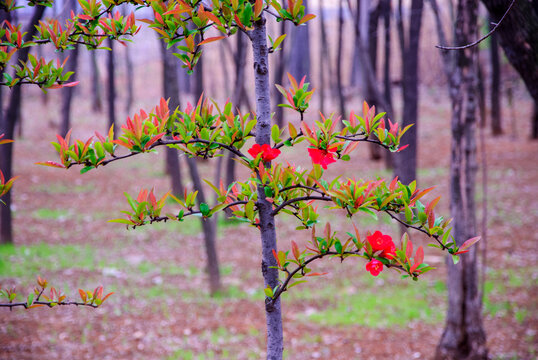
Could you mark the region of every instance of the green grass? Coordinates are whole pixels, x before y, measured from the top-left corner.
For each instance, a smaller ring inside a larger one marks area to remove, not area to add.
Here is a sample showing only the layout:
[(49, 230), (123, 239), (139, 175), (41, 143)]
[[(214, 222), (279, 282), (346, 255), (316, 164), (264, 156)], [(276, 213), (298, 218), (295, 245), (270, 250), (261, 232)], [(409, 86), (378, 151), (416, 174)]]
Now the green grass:
[[(328, 304), (326, 308), (315, 313), (301, 316), (305, 320), (312, 321), (331, 326), (362, 325), (373, 328), (386, 328), (396, 326), (403, 326), (413, 321), (422, 321), (428, 323), (439, 323), (443, 321), (445, 310), (436, 304), (446, 289), (441, 281), (430, 283), (425, 280), (415, 282), (402, 280), (399, 284), (391, 284), (377, 285), (383, 277), (388, 275), (383, 274), (376, 278), (372, 278), (368, 273), (352, 281), (344, 280), (339, 284), (330, 283), (326, 286), (320, 287), (305, 287), (301, 289), (302, 284), (290, 291), (290, 295), (295, 301), (312, 300)], [(355, 290), (350, 294), (350, 288)]]
[(42, 220), (64, 220), (68, 219), (72, 215), (69, 210), (65, 209), (57, 209), (39, 208), (32, 213), (32, 217), (35, 219)]
[(44, 243), (40, 243), (35, 245), (27, 246), (0, 245), (0, 277), (16, 277), (22, 279), (32, 278), (42, 271), (54, 271), (71, 268), (76, 268), (90, 270), (94, 269), (95, 265), (95, 249), (87, 245), (82, 246), (78, 245), (49, 245)]

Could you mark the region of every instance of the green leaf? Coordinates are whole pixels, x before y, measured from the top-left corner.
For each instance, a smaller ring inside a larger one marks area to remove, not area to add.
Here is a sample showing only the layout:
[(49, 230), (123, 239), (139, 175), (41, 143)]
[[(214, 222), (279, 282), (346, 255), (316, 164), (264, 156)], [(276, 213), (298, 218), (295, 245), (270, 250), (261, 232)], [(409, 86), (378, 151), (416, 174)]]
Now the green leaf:
[(454, 264), (458, 264), (459, 260), (460, 262), (460, 257), (457, 255), (452, 255), (452, 259)]
[(281, 141), (280, 137), (280, 130), (277, 124), (274, 124), (271, 129), (271, 137), (274, 143), (277, 143)]
[(200, 206), (200, 210), (202, 214), (202, 215), (206, 216), (208, 215), (210, 211), (210, 207), (205, 203), (201, 203)]
[(268, 287), (264, 289), (264, 292), (267, 297), (272, 298), (273, 296), (273, 291), (268, 285)]
[(27, 301), (27, 306), (31, 306), (33, 303), (34, 297), (34, 293), (30, 293), (28, 296)]

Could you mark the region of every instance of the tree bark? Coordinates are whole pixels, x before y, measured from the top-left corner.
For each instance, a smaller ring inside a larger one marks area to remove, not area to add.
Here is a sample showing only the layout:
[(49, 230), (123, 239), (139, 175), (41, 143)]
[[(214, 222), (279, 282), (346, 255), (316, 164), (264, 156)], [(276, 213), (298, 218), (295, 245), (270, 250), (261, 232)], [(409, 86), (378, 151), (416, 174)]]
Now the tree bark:
[[(321, 42), (321, 46), (318, 47), (319, 51), (319, 59), (325, 59), (319, 62), (320, 65), (318, 73), (319, 73), (319, 82), (318, 86), (320, 94), (319, 96), (320, 102), (319, 107), (319, 111), (324, 114), (325, 108), (325, 90), (326, 88), (325, 77), (326, 72), (330, 80), (332, 77), (330, 73), (332, 68), (330, 58), (330, 56), (325, 56), (326, 54), (330, 54), (330, 50), (328, 46), (327, 36), (326, 31), (326, 27), (324, 11), (324, 4), (323, 0), (319, 0), (319, 6), (318, 10), (319, 14), (319, 20), (318, 20)], [(330, 81), (329, 83), (329, 87), (332, 87)]]
[(419, 91), (418, 86), (418, 69), (419, 65), (418, 56), (420, 35), (423, 7), (423, 0), (413, 0), (411, 4), (411, 13), (409, 21), (409, 32), (402, 56), (403, 66), (402, 78), (403, 96), (403, 116), (401, 127), (404, 128), (410, 124), (414, 125), (406, 132), (404, 142), (410, 146), (404, 151), (393, 156), (395, 169), (395, 175), (397, 175), (402, 183), (408, 184), (416, 179), (417, 169), (417, 155), (418, 113)]
[[(270, 144), (271, 120), (270, 114), (271, 108), (270, 104), (268, 51), (267, 47), (265, 19), (262, 14), (261, 19), (255, 22), (251, 35), (254, 63), (254, 71), (257, 121), (256, 130), (256, 144)], [(256, 204), (260, 220), (259, 225), (262, 247), (262, 270), (265, 286), (272, 288), (278, 285), (278, 273), (277, 264), (272, 252), (277, 250), (275, 220), (272, 211), (272, 204), (266, 199), (263, 185), (258, 187), (258, 199)], [(281, 307), (280, 297), (272, 306), (270, 302), (266, 302), (267, 346), (267, 360), (281, 360), (283, 355), (283, 337)]]
[[(283, 41), (280, 46), (280, 49), (278, 55), (278, 65), (274, 74), (274, 84), (285, 85), (283, 84), (285, 68), (286, 63), (285, 48), (286, 41)], [(283, 97), (281, 93), (274, 90), (275, 116), (276, 122), (281, 129), (284, 125), (284, 114), (283, 107), (277, 106), (283, 102)], [(280, 33), (281, 35), (286, 33), (286, 21), (282, 21), (280, 24)]]
[(339, 104), (339, 108), (342, 118), (346, 118), (346, 112), (345, 99), (343, 91), (342, 74), (342, 66), (343, 38), (344, 16), (344, 0), (339, 0), (338, 26), (337, 54), (336, 57), (336, 76), (338, 95)]
[[(21, 85), (17, 85), (12, 88), (8, 107), (2, 119), (0, 134), (4, 134), (7, 139), (14, 139), (14, 131), (16, 123), (20, 116), (22, 97), (22, 89)], [(10, 190), (2, 199), (5, 204), (0, 207), (0, 243), (13, 243), (12, 215), (11, 210), (11, 196), (12, 192)], [(0, 146), (0, 169), (6, 179), (12, 178), (13, 153), (13, 142)], [(37, 32), (35, 27), (44, 14), (46, 7), (39, 5), (34, 8), (32, 17), (25, 30), (24, 42), (30, 41)], [(21, 62), (26, 62), (28, 58), (30, 47), (19, 49), (18, 54), (17, 63)]]
[[(501, 81), (501, 72), (499, 51), (498, 36), (495, 31), (490, 37), (490, 51), (491, 73), (491, 91), (490, 95), (491, 103), (491, 126), (492, 134), (495, 136), (503, 134), (501, 119), (502, 119), (500, 91)], [(493, 20), (490, 16), (490, 24)], [(495, 25), (491, 24), (492, 28)]]
[(114, 127), (114, 134), (118, 133), (117, 132), (116, 125), (116, 112), (115, 108), (116, 100), (115, 77), (115, 66), (114, 59), (115, 55), (114, 46), (114, 41), (108, 38), (108, 45), (111, 50), (107, 54), (107, 88), (108, 96), (107, 101), (108, 109), (108, 127)]
[[(535, 107), (538, 106), (538, 2), (534, 1), (516, 1), (497, 30), (499, 37), (500, 43), (508, 60), (520, 75), (535, 103)], [(504, 0), (481, 0), (489, 11), (492, 21), (497, 23), (506, 11), (511, 2)], [(531, 133), (531, 138), (538, 139), (538, 133)]]
[[(310, 42), (309, 23), (307, 22), (306, 24), (294, 27), (291, 31), (291, 46), (289, 50), (290, 57), (288, 63), (289, 64), (288, 69), (289, 73), (298, 80), (299, 80), (306, 75), (309, 82), (313, 82), (310, 75)], [(305, 14), (308, 14), (308, 0), (303, 0), (303, 4), (305, 7)]]
[[(383, 68), (383, 92), (385, 101), (391, 110), (393, 107), (392, 94), (391, 71), (391, 17), (392, 9), (391, 0), (380, 0), (380, 10), (384, 25), (384, 53), (383, 57), (384, 61)], [(393, 157), (391, 152), (385, 151), (385, 164), (387, 168), (393, 168)], [(393, 114), (389, 115), (393, 117)], [(397, 119), (391, 119), (394, 121)]]
[[(452, 104), (451, 130), (452, 134), (450, 178), (450, 207), (454, 225), (453, 234), (455, 242), (459, 245), (476, 234), (475, 196), (476, 152), (475, 130), (476, 126), (477, 95), (476, 54), (477, 48), (473, 47), (457, 53), (449, 81)], [(481, 300), (478, 289), (477, 250), (474, 246), (470, 252), (462, 256), (461, 264), (455, 266), (449, 259), (448, 264), (448, 278), (447, 283), (449, 304), (444, 332), (436, 351), (436, 359), (443, 360), (488, 359), (488, 354), (481, 314)], [(462, 45), (469, 43), (477, 34), (477, 0), (459, 0), (458, 4), (455, 27), (455, 44)]]
[[(173, 56), (171, 52), (166, 50), (166, 44), (160, 39), (163, 68), (163, 88), (164, 98), (169, 100), (169, 108), (172, 113), (180, 105), (179, 96), (179, 87), (177, 67), (177, 59)], [(177, 149), (166, 147), (165, 158), (166, 173), (170, 176), (172, 192), (177, 196), (182, 196), (184, 188)]]
[[(221, 290), (220, 269), (216, 246), (216, 216), (209, 219), (201, 219), (201, 223), (204, 235), (204, 239), (207, 261), (207, 272), (209, 277), (210, 293), (212, 296), (216, 294)], [(204, 194), (202, 181), (197, 167), (196, 158), (187, 158), (187, 162), (190, 172), (194, 187), (198, 191), (197, 200), (198, 204), (204, 203), (208, 204)]]
[(91, 88), (92, 110), (96, 112), (101, 112), (102, 110), (101, 85), (99, 67), (97, 61), (97, 51), (89, 51), (90, 57), (91, 77), (92, 81)]

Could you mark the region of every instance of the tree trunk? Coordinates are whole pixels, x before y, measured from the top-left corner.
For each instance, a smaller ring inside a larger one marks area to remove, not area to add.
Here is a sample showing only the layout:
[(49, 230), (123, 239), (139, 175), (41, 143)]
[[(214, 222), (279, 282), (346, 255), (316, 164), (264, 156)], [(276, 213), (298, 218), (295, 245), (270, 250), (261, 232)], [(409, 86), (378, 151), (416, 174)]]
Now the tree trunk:
[[(288, 63), (289, 64), (288, 69), (289, 73), (298, 80), (299, 80), (306, 75), (309, 82), (312, 82), (310, 71), (310, 44), (309, 23), (307, 22), (306, 24), (294, 27), (291, 31), (291, 47), (289, 50), (290, 57)], [(308, 0), (303, 0), (303, 4), (305, 7), (305, 14), (308, 14)]]
[[(4, 134), (6, 139), (13, 139), (14, 135), (14, 130), (17, 120), (20, 116), (21, 105), (22, 101), (22, 89), (21, 85), (16, 85), (12, 89), (8, 107), (5, 114), (2, 119), (0, 134)], [(11, 203), (11, 192), (7, 192), (2, 199), (5, 204), (0, 207), (0, 243), (13, 243), (13, 237)], [(0, 169), (7, 180), (12, 177), (13, 151), (13, 142), (0, 146)], [(32, 17), (25, 30), (24, 42), (30, 41), (37, 32), (35, 27), (44, 14), (46, 7), (39, 5), (34, 8)], [(17, 63), (26, 62), (28, 58), (30, 47), (19, 49), (18, 54)]]
[[(451, 125), (452, 135), (450, 181), (450, 207), (454, 225), (453, 234), (456, 244), (461, 246), (464, 241), (476, 234), (475, 196), (476, 144), (475, 136), (477, 101), (476, 72), (476, 55), (477, 47), (459, 52), (449, 80), (452, 103), (452, 114)], [(488, 355), (481, 314), (481, 300), (478, 290), (477, 251), (475, 246), (470, 252), (462, 256), (461, 264), (455, 266), (449, 259), (448, 264), (448, 278), (447, 283), (449, 304), (444, 332), (436, 351), (436, 359), (444, 360), (487, 359)], [(462, 45), (469, 43), (477, 34), (477, 0), (459, 0), (455, 28), (455, 44)]]
[[(503, 134), (501, 119), (502, 119), (500, 91), (501, 81), (501, 74), (499, 50), (498, 40), (498, 36), (495, 31), (490, 37), (490, 51), (491, 73), (491, 91), (490, 95), (491, 103), (491, 126), (492, 134), (495, 136)], [(490, 24), (493, 20), (490, 15)], [(490, 26), (494, 26), (492, 23)]]
[[(71, 110), (72, 100), (76, 90), (75, 86), (62, 89), (61, 112), (61, 121), (59, 134), (65, 137), (71, 126)], [(75, 45), (74, 49), (66, 54), (69, 56), (66, 66), (66, 72), (69, 71), (74, 72), (69, 81), (76, 81), (79, 50), (79, 46)], [(66, 18), (71, 11), (76, 12), (77, 6), (77, 2), (74, 0), (67, 0), (65, 3), (65, 10), (64, 12)]]
[[(160, 39), (163, 68), (163, 88), (164, 98), (169, 100), (169, 108), (172, 113), (180, 105), (179, 96), (179, 87), (177, 67), (177, 58), (174, 57), (171, 52), (166, 50), (166, 44)], [(182, 196), (184, 188), (177, 149), (167, 147), (165, 155), (166, 172), (170, 176), (172, 192), (177, 196)]]
[[(497, 30), (500, 42), (506, 56), (511, 64), (519, 73), (535, 103), (538, 107), (538, 1), (516, 1)], [(497, 23), (506, 11), (511, 2), (504, 0), (481, 0), (489, 12), (493, 22)], [(532, 139), (538, 139), (538, 133), (531, 134)]]
[(321, 40), (321, 46), (318, 46), (319, 52), (319, 59), (324, 59), (324, 61), (319, 60), (319, 82), (318, 86), (319, 90), (319, 97), (320, 101), (319, 106), (319, 111), (324, 114), (325, 108), (325, 98), (326, 94), (325, 90), (326, 88), (325, 77), (326, 72), (330, 80), (332, 77), (330, 73), (332, 68), (330, 58), (330, 56), (325, 56), (326, 54), (330, 54), (330, 50), (328, 46), (327, 36), (326, 31), (326, 27), (324, 11), (324, 5), (323, 0), (319, 0), (319, 9), (318, 7), (319, 18), (318, 22)]
[[(283, 41), (280, 46), (280, 49), (278, 53), (278, 65), (274, 74), (274, 84), (283, 85), (286, 60), (285, 51), (285, 45), (286, 41)], [(281, 93), (273, 89), (275, 95), (274, 99), (275, 105), (275, 116), (276, 122), (281, 129), (284, 125), (284, 114), (283, 107), (277, 106), (283, 102), (283, 97)], [(280, 34), (286, 34), (286, 21), (282, 21), (280, 24)]]
[(395, 175), (397, 175), (402, 183), (408, 184), (416, 179), (417, 161), (418, 105), (418, 68), (419, 64), (418, 57), (420, 33), (423, 8), (423, 0), (413, 0), (411, 4), (411, 13), (409, 21), (409, 33), (402, 58), (403, 62), (402, 84), (403, 88), (403, 118), (401, 126), (403, 128), (410, 124), (414, 125), (407, 131), (404, 142), (410, 146), (404, 151), (394, 155)]
[[(384, 51), (383, 60), (384, 58), (383, 67), (383, 92), (385, 100), (391, 109), (393, 108), (392, 95), (391, 70), (390, 66), (391, 60), (391, 15), (392, 11), (391, 0), (380, 0), (380, 10), (384, 25)], [(388, 151), (385, 151), (385, 164), (387, 168), (393, 168), (393, 160), (392, 153)], [(394, 114), (390, 114), (390, 116), (394, 116)], [(396, 119), (392, 119), (392, 121), (396, 121)]]
[[(239, 32), (236, 34), (237, 40), (237, 44), (234, 58), (235, 66), (235, 78), (234, 89), (232, 97), (232, 104), (238, 109), (240, 108), (243, 97), (247, 96), (244, 92), (244, 86), (246, 62), (246, 37), (243, 33)], [(234, 160), (235, 156), (234, 154), (230, 152), (226, 160), (226, 175), (225, 184), (227, 187), (235, 181), (235, 167), (236, 161)]]
[[(271, 118), (269, 72), (268, 51), (267, 47), (265, 19), (262, 14), (262, 18), (254, 23), (254, 28), (251, 33), (252, 46), (253, 50), (256, 105), (257, 122), (256, 129), (256, 144), (270, 144)], [(272, 204), (266, 199), (263, 185), (258, 187), (258, 200), (256, 204), (260, 216), (259, 228), (261, 236), (262, 250), (262, 270), (265, 286), (272, 288), (278, 285), (278, 272), (276, 260), (271, 251), (277, 251), (275, 221), (272, 211)], [(266, 303), (267, 344), (267, 360), (281, 360), (283, 355), (283, 337), (281, 307), (280, 297), (273, 305)]]
[(101, 112), (102, 110), (101, 85), (99, 67), (97, 61), (97, 51), (89, 51), (90, 57), (91, 77), (92, 81), (91, 88), (92, 110), (96, 112)]
[(338, 26), (338, 38), (337, 43), (336, 68), (336, 77), (338, 93), (339, 106), (339, 110), (341, 114), (342, 118), (346, 118), (346, 114), (345, 99), (343, 91), (342, 76), (342, 66), (343, 38), (344, 16), (344, 0), (339, 0)]
[[(209, 277), (210, 293), (212, 296), (216, 294), (221, 290), (220, 269), (216, 247), (216, 216), (209, 219), (201, 219), (201, 223), (204, 235), (204, 239), (207, 261), (207, 272)], [(202, 181), (197, 167), (196, 158), (187, 158), (187, 162), (190, 172), (194, 187), (198, 192), (197, 200), (198, 204), (207, 203), (203, 189)]]
[[(380, 9), (379, 5), (370, 9), (368, 19), (368, 40), (367, 47), (369, 55), (370, 64), (372, 64), (373, 76), (369, 77), (366, 77), (366, 88), (365, 101), (371, 106), (373, 105), (379, 108), (379, 104), (377, 101), (374, 87), (376, 84), (371, 82), (371, 78), (377, 82), (377, 59), (378, 37), (378, 32), (377, 32), (380, 14)], [(370, 159), (376, 161), (382, 159), (382, 148), (376, 144), (372, 143), (369, 143)], [(362, 70), (366, 72), (366, 69)]]
[(108, 99), (107, 97), (108, 113), (108, 127), (114, 127), (114, 134), (118, 133), (117, 132), (116, 125), (116, 112), (115, 108), (116, 100), (115, 77), (115, 66), (114, 59), (115, 55), (114, 48), (114, 41), (108, 38), (108, 45), (111, 50), (107, 54), (107, 70), (108, 76), (107, 83)]

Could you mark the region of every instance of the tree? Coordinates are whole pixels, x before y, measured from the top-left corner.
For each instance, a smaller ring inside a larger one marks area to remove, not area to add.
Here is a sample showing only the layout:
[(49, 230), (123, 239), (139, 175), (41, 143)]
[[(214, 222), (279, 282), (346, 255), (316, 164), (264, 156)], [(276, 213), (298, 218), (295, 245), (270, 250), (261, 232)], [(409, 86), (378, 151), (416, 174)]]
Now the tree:
[(487, 8), (494, 23), (502, 22), (496, 30), (499, 36), (500, 43), (508, 60), (520, 75), (534, 101), (534, 114), (531, 120), (531, 139), (538, 139), (538, 4), (534, 1), (514, 1), (510, 2), (502, 0), (482, 0), (482, 2)]
[(399, 4), (398, 26), (399, 30), (402, 64), (403, 110), (402, 127), (414, 124), (409, 132), (407, 139), (409, 146), (408, 151), (394, 156), (394, 172), (404, 183), (408, 183), (412, 181), (416, 178), (418, 145), (417, 141), (418, 127), (418, 104), (419, 92), (418, 86), (419, 48), (420, 32), (422, 20), (423, 4), (423, 0), (412, 0), (411, 5), (407, 37), (404, 29), (401, 0)]
[[(477, 74), (477, 47), (457, 51), (453, 56), (445, 50), (442, 54), (449, 85), (449, 92), (452, 103), (451, 131), (452, 135), (450, 170), (450, 208), (454, 221), (454, 236), (456, 244), (463, 244), (467, 235), (476, 231), (475, 191), (477, 163), (476, 158), (476, 115), (478, 103)], [(482, 301), (478, 285), (477, 249), (473, 247), (468, 255), (462, 259), (462, 267), (448, 262), (448, 306), (445, 329), (436, 351), (436, 359), (488, 359), (486, 336), (482, 321)], [(458, 0), (454, 26), (454, 41), (458, 46), (469, 44), (477, 33), (477, 0)], [(440, 43), (446, 44), (446, 38), (442, 29), (436, 1), (431, 1), (436, 18)]]
[[(275, 41), (268, 46), (265, 13), (275, 14), (281, 20), (301, 25), (315, 17), (305, 13), (300, 1), (289, 0), (286, 9), (275, 2), (266, 5), (260, 0), (251, 3), (216, 2), (206, 8), (197, 1), (169, 2), (134, 0), (138, 5), (150, 7), (154, 13), (154, 20), (144, 20), (172, 46), (185, 39), (185, 46), (179, 45), (175, 54), (190, 71), (194, 70), (204, 46), (240, 31), (247, 33), (253, 50), (256, 105), (256, 116), (234, 114), (231, 102), (220, 106), (201, 97), (195, 105), (187, 104), (184, 109), (171, 109), (164, 98), (150, 111), (140, 111), (122, 125), (116, 138), (111, 130), (107, 137), (100, 135), (85, 141), (59, 136), (53, 146), (59, 155), (59, 162), (48, 161), (40, 164), (65, 169), (82, 165), (82, 172), (150, 152), (159, 147), (172, 147), (192, 157), (215, 158), (224, 150), (234, 153), (251, 175), (227, 188), (205, 180), (217, 195), (217, 204), (211, 208), (195, 191), (185, 193), (183, 200), (168, 193), (158, 199), (153, 190), (142, 189), (136, 197), (126, 195), (130, 210), (124, 211), (125, 218), (113, 220), (133, 228), (159, 222), (182, 221), (193, 215), (207, 220), (228, 207), (238, 219), (253, 226), (259, 231), (262, 251), (261, 260), (264, 283), (268, 359), (282, 359), (283, 339), (281, 308), (281, 295), (312, 276), (323, 275), (312, 271), (312, 263), (326, 257), (337, 257), (342, 260), (360, 257), (367, 260), (366, 269), (375, 277), (385, 268), (391, 268), (414, 280), (432, 269), (424, 260), (423, 247), (414, 248), (406, 233), (398, 244), (389, 236), (378, 231), (361, 235), (352, 218), (361, 214), (383, 214), (411, 229), (421, 232), (430, 238), (433, 246), (457, 256), (465, 252), (479, 239), (473, 237), (457, 247), (450, 235), (450, 221), (434, 214), (439, 198), (423, 203), (424, 197), (431, 189), (419, 190), (414, 182), (405, 185), (396, 178), (391, 180), (324, 179), (324, 172), (333, 162), (350, 160), (351, 155), (361, 142), (375, 143), (391, 151), (400, 151), (402, 137), (408, 129), (391, 123), (387, 128), (383, 115), (364, 103), (361, 116), (352, 114), (340, 123), (338, 118), (321, 114), (319, 121), (309, 125), (303, 119), (313, 93), (304, 77), (300, 82), (289, 74), (290, 87), (278, 86), (286, 101), (283, 106), (291, 109), (302, 119), (298, 130), (291, 122), (283, 129), (271, 124), (270, 90), (268, 54), (275, 49)], [(82, 13), (72, 16), (73, 27), (51, 37), (47, 26), (32, 42), (51, 42), (58, 47), (51, 39), (65, 38), (65, 43), (79, 42), (93, 48), (100, 47), (105, 36), (120, 40), (139, 31), (133, 16), (111, 15), (115, 3), (94, 3), (81, 1)], [(277, 249), (275, 216), (286, 214), (297, 219), (301, 228), (312, 232), (311, 243), (303, 250), (292, 240), (290, 252)], [(326, 223), (323, 233), (316, 232), (315, 224), (320, 222), (317, 203), (325, 203), (350, 219), (350, 232), (344, 234), (333, 230), (330, 223)], [(306, 140), (312, 167), (302, 171), (277, 159), (285, 149)], [(163, 212), (168, 196), (176, 202), (179, 210)], [(29, 82), (35, 77), (34, 70), (17, 77), (16, 82)], [(221, 32), (221, 36), (205, 37), (209, 28)], [(8, 36), (10, 46), (17, 48), (17, 41)], [(65, 86), (65, 78), (53, 81)], [(244, 151), (253, 138), (255, 143)]]

